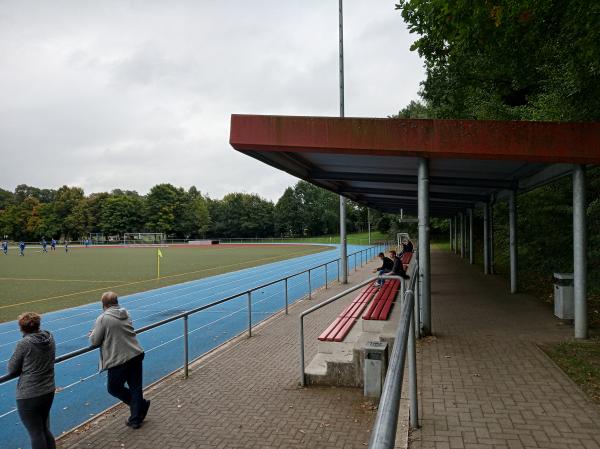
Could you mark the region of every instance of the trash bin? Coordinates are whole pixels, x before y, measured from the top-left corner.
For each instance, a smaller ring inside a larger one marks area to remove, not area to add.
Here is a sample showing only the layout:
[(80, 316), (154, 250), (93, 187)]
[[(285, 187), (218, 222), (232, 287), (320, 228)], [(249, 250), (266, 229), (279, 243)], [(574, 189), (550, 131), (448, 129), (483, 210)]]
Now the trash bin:
[(573, 273), (554, 273), (554, 315), (561, 319), (574, 319), (574, 302)]
[(379, 398), (381, 395), (383, 385), (387, 369), (387, 342), (370, 341), (365, 346), (364, 373), (364, 396)]

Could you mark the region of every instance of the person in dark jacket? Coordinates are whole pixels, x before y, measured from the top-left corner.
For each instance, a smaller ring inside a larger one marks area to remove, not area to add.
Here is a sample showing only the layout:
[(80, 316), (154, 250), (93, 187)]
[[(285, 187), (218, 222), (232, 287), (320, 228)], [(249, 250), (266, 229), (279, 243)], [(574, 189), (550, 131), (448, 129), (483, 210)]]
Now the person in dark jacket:
[(95, 325), (89, 336), (91, 345), (100, 347), (100, 369), (108, 371), (107, 388), (109, 393), (130, 406), (130, 416), (126, 424), (135, 429), (140, 427), (147, 414), (150, 404), (150, 400), (145, 400), (143, 396), (142, 381), (144, 352), (137, 339), (131, 319), (126, 309), (119, 307), (117, 294), (113, 292), (106, 292), (102, 296), (103, 313), (97, 318)]
[(391, 272), (386, 274), (396, 275), (400, 276), (404, 279), (408, 279), (411, 278), (407, 275), (405, 270), (401, 259), (394, 250), (391, 250), (390, 253), (391, 258), (393, 261), (393, 266)]
[(21, 420), (29, 433), (32, 449), (52, 449), (56, 447), (54, 438), (50, 430), (49, 417), (55, 391), (54, 365), (55, 355), (55, 342), (51, 332), (40, 330), (41, 316), (35, 313), (29, 312), (19, 316), (18, 321), (23, 337), (17, 344), (14, 352), (8, 363), (8, 375), (19, 376), (16, 391), (16, 399), (18, 412)]
[(400, 254), (408, 253), (412, 253), (414, 250), (414, 246), (412, 242), (410, 240), (406, 239), (402, 241), (402, 253)]
[[(380, 252), (378, 255), (382, 262), (382, 266), (379, 267), (374, 270), (373, 273), (377, 272), (380, 275), (387, 272), (391, 272), (393, 268), (394, 262), (393, 264), (393, 260), (385, 256), (383, 252)], [(379, 279), (376, 281), (376, 285), (379, 286), (383, 285), (384, 281), (383, 279)]]

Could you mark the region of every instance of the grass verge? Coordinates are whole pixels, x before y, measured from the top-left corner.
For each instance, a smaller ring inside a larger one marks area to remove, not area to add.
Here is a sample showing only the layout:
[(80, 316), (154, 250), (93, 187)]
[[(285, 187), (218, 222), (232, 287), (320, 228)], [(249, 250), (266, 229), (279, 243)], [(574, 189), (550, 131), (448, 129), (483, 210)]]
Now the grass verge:
[(542, 348), (550, 358), (556, 362), (559, 367), (577, 384), (581, 387), (584, 392), (595, 402), (600, 404), (600, 337), (596, 337), (586, 341), (570, 341), (549, 345), (542, 346)]

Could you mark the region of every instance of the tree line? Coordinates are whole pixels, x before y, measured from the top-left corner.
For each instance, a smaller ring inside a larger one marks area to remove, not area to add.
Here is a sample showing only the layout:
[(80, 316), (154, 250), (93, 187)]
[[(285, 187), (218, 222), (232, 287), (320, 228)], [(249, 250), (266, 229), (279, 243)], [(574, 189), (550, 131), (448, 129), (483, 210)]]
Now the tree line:
[[(37, 240), (44, 237), (77, 240), (99, 232), (106, 236), (120, 236), (128, 232), (144, 232), (165, 233), (169, 238), (184, 239), (196, 238), (269, 237), (306, 237), (335, 234), (339, 232), (339, 196), (301, 180), (295, 185), (287, 188), (276, 203), (254, 194), (244, 193), (230, 193), (219, 199), (212, 199), (193, 186), (187, 190), (168, 184), (156, 184), (145, 196), (133, 191), (119, 189), (86, 195), (82, 188), (65, 186), (58, 189), (42, 189), (23, 184), (16, 187), (14, 193), (0, 188), (0, 236), (15, 240)], [(366, 208), (349, 201), (346, 210), (348, 232), (362, 232), (367, 230), (368, 213)], [(377, 231), (388, 232), (394, 223), (394, 216), (371, 211), (371, 224)]]
[[(497, 0), (493, 2), (482, 2), (434, 0), (402, 0), (396, 5), (411, 32), (417, 35), (411, 49), (417, 51), (425, 62), (426, 78), (421, 84), (420, 101), (415, 101), (399, 111), (398, 117), (408, 118), (518, 120), (573, 121), (600, 121), (600, 3), (583, 0)], [(545, 297), (551, 292), (553, 271), (572, 271), (572, 184), (570, 179), (564, 178), (518, 197), (519, 263), (520, 279), (525, 280), (520, 287), (531, 290)], [(600, 169), (596, 168), (587, 171), (587, 195), (589, 307), (590, 323), (600, 326), (600, 238), (596, 231), (600, 222)], [(499, 272), (508, 273), (508, 218), (506, 202), (497, 202), (493, 207), (494, 216), (496, 267)], [(482, 239), (480, 217), (476, 217), (476, 239)], [(445, 234), (447, 222), (443, 220), (435, 223)]]

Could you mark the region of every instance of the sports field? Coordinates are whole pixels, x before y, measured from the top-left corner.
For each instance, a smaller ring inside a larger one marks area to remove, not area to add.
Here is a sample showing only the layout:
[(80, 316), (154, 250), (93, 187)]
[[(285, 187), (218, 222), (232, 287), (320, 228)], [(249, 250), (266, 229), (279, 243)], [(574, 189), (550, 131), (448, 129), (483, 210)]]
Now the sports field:
[[(176, 284), (154, 289), (152, 280), (144, 291), (119, 297), (119, 303), (130, 312), (137, 329), (173, 315), (229, 297), (233, 299), (189, 316), (189, 358), (194, 359), (247, 330), (249, 320), (253, 326), (282, 310), (287, 298), (290, 304), (307, 297), (309, 290), (307, 272), (291, 277), (285, 282), (272, 282), (313, 267), (311, 281), (312, 291), (337, 280), (338, 247), (314, 247), (270, 245), (266, 247), (226, 246), (216, 248), (189, 248), (188, 261), (183, 260), (177, 273), (172, 266), (171, 275), (216, 268), (213, 261), (208, 269), (196, 262), (196, 271), (188, 268), (196, 259), (229, 260), (233, 264), (242, 262), (240, 254), (247, 253), (245, 264), (254, 264), (251, 268), (229, 267), (223, 261), (217, 269), (230, 271), (216, 276), (213, 271), (201, 279), (178, 284), (182, 276), (174, 276)], [(118, 402), (106, 390), (106, 372), (98, 372), (98, 352), (92, 351), (56, 365), (57, 392), (51, 414), (51, 426), (56, 436)], [(57, 356), (85, 347), (89, 344), (87, 335), (101, 309), (98, 299), (101, 291), (122, 284), (106, 282), (103, 286), (93, 286), (87, 290), (100, 289), (83, 295), (95, 303), (46, 313), (43, 317), (43, 327), (53, 333), (57, 344)], [(144, 362), (144, 383), (145, 387), (182, 366), (183, 333), (182, 320), (177, 320), (140, 334), (139, 339), (146, 355)], [(108, 249), (97, 248), (74, 250), (73, 254), (34, 255), (0, 257), (4, 267), (10, 266), (5, 262), (22, 263), (26, 257), (35, 256), (37, 263), (48, 257), (45, 263), (49, 265), (52, 257), (63, 257), (63, 265), (81, 270), (79, 279), (83, 280), (83, 274), (94, 273), (80, 266), (97, 251), (107, 254), (108, 266), (116, 280), (124, 280), (122, 272), (129, 269), (133, 252), (142, 251), (156, 262), (156, 248)], [(14, 394), (16, 379), (0, 384), (0, 448), (29, 448), (28, 438), (16, 411)], [(14, 321), (0, 323), (0, 375), (6, 373), (6, 364), (21, 336)], [(348, 245), (348, 253), (358, 255), (348, 259), (350, 271), (374, 258), (384, 246), (373, 246), (367, 253), (364, 247)], [(165, 270), (168, 261), (175, 259), (173, 253), (179, 254), (179, 248), (161, 248)], [(28, 309), (47, 300), (27, 304)], [(149, 271), (153, 269), (153, 264), (144, 260)], [(254, 289), (250, 298), (245, 293), (246, 289)], [(139, 278), (152, 275), (142, 271)], [(66, 260), (71, 255), (79, 257)], [(104, 281), (112, 281), (105, 275)], [(257, 288), (268, 283), (267, 287)]]
[(62, 247), (44, 254), (36, 247), (27, 248), (24, 257), (19, 257), (17, 250), (12, 248), (8, 255), (0, 255), (0, 322), (14, 320), (18, 314), (24, 311), (47, 312), (98, 301), (102, 292), (115, 289), (121, 296), (242, 269), (319, 252), (330, 248), (313, 245), (217, 245), (211, 246), (189, 245), (160, 247), (163, 256), (160, 260), (160, 279), (157, 279), (157, 248), (147, 247), (72, 247), (67, 254)]

